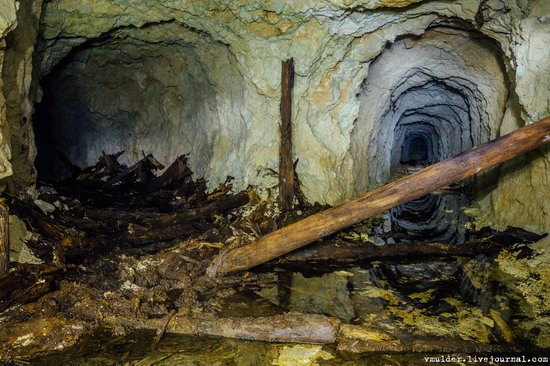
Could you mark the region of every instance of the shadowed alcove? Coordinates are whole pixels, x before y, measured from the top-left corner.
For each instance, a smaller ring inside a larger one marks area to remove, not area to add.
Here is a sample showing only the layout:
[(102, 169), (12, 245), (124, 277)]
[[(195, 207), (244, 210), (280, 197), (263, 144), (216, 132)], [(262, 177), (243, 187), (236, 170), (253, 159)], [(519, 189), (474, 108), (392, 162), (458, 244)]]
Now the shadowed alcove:
[[(243, 85), (233, 57), (226, 46), (175, 25), (165, 24), (138, 30), (121, 31), (99, 40), (92, 40), (74, 49), (54, 67), (41, 81), (44, 96), (36, 109), (34, 124), (38, 154), (36, 164), (40, 179), (59, 180), (69, 177), (75, 168), (83, 168), (93, 165), (102, 153), (113, 154), (124, 150), (119, 159), (120, 163), (133, 164), (149, 153), (166, 166), (183, 153), (188, 155), (190, 165), (197, 176), (223, 180), (223, 172), (218, 169), (229, 149), (238, 150), (245, 133), (245, 127), (238, 113), (229, 112), (240, 108), (243, 97)], [(173, 38), (167, 38), (166, 32), (173, 32)]]

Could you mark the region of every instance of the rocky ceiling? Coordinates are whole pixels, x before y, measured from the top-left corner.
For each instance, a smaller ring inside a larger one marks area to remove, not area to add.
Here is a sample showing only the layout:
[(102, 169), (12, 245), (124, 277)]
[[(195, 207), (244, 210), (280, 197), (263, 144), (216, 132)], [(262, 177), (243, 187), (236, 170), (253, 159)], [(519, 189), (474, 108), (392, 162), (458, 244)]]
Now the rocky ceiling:
[[(215, 186), (231, 174), (238, 188), (252, 184), (268, 188), (276, 182), (267, 172), (277, 167), (280, 78), (280, 60), (293, 57), (297, 71), (294, 95), (294, 154), (299, 158), (298, 173), (308, 200), (336, 204), (399, 173), (405, 155), (422, 153), (408, 147), (424, 141), (427, 161), (438, 161), (550, 113), (550, 31), (550, 5), (547, 1), (491, 0), (481, 5), (478, 0), (440, 1), (388, 0), (263, 1), (229, 2), (224, 1), (50, 0), (20, 0), (16, 20), (14, 0), (0, 6), (0, 35), (9, 47), (4, 51), (3, 94), (7, 101), (1, 111), (4, 176), (12, 191), (34, 185), (36, 175), (33, 164), (36, 154), (33, 121), (33, 109), (39, 153), (47, 161), (59, 151), (79, 166), (91, 163), (101, 150), (126, 150), (129, 161), (146, 151), (167, 162), (178, 154), (190, 153), (193, 169)], [(528, 156), (519, 169), (504, 168), (497, 183), (476, 188), (472, 199), (495, 224), (524, 226), (537, 231), (549, 230), (550, 203), (544, 197), (550, 186), (549, 154), (545, 152)], [(428, 207), (460, 207), (464, 202), (427, 202)], [(406, 227), (406, 220), (395, 221)]]

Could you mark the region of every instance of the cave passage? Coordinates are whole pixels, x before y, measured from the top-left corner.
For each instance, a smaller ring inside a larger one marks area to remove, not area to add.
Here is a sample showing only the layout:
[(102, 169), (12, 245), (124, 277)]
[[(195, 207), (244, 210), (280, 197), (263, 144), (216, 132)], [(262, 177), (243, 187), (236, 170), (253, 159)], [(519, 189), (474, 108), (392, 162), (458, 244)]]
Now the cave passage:
[(201, 64), (193, 50), (117, 41), (75, 51), (53, 69), (51, 73), (40, 81), (45, 95), (36, 110), (34, 125), (38, 152), (36, 163), (39, 179), (60, 180), (69, 176), (74, 167), (83, 168), (94, 165), (103, 151), (108, 154), (126, 151), (120, 158), (121, 163), (133, 164), (142, 158), (143, 154), (152, 153), (162, 164), (170, 164), (179, 154), (192, 154), (207, 162), (212, 157), (207, 138), (207, 121), (209, 111), (215, 110), (215, 92), (205, 77), (198, 77), (192, 67), (200, 68)]
[[(356, 185), (357, 195), (436, 163), (453, 157), (489, 140), (502, 115), (500, 106), (507, 92), (500, 61), (490, 43), (474, 34), (450, 28), (435, 28), (419, 38), (401, 39), (386, 47), (384, 51), (370, 66), (359, 97), (361, 104), (360, 112), (352, 134), (352, 154), (356, 162)], [(403, 234), (400, 240), (421, 241), (461, 242), (465, 240), (467, 217), (462, 210), (476, 197), (479, 186), (475, 179), (470, 179), (390, 210), (387, 226), (396, 232)], [(479, 55), (473, 65), (470, 55), (475, 51)]]
[[(470, 102), (465, 94), (451, 87), (443, 81), (428, 77), (427, 82), (420, 86), (416, 86), (405, 90), (393, 104), (397, 113), (391, 113), (386, 123), (394, 124), (392, 133), (394, 137), (390, 150), (391, 157), (390, 174), (393, 180), (421, 169), (427, 166), (452, 157), (473, 147), (476, 123), (464, 112), (471, 108)], [(390, 210), (392, 228), (407, 235), (412, 240), (429, 240), (449, 242), (462, 242), (464, 238), (464, 224), (468, 221), (462, 210), (470, 202), (466, 189), (455, 191), (449, 191), (444, 194), (431, 194)], [(471, 185), (471, 181), (466, 186)]]
[[(113, 154), (124, 150), (118, 161), (130, 166), (150, 154), (167, 167), (180, 155), (188, 155), (190, 166), (197, 177), (203, 177), (216, 185), (241, 167), (237, 158), (232, 165), (225, 164), (225, 159), (238, 151), (246, 131), (240, 111), (243, 100), (243, 86), (233, 57), (226, 46), (175, 25), (167, 24), (156, 27), (168, 27), (167, 31), (179, 38), (166, 42), (146, 39), (155, 35), (140, 29), (140, 38), (125, 37), (124, 33), (96, 42), (91, 42), (76, 48), (40, 80), (43, 93), (42, 101), (35, 107), (34, 126), (37, 150), (35, 165), (41, 180), (58, 181), (68, 177), (78, 168), (93, 166), (102, 153)], [(224, 73), (217, 73), (217, 69), (223, 69)]]
[(428, 143), (425, 138), (419, 135), (412, 134), (412, 136), (407, 136), (402, 147), (401, 159), (400, 164), (418, 165), (429, 165), (429, 160)]

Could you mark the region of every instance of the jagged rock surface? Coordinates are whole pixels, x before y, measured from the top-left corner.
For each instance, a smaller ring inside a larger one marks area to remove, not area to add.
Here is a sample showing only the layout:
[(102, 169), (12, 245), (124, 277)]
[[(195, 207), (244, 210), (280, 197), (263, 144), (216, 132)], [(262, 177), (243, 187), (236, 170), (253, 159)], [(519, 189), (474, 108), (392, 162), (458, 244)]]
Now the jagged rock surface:
[[(32, 102), (38, 101), (40, 94), (39, 81), (49, 77), (67, 82), (74, 92), (64, 105), (63, 92), (56, 95), (60, 115), (58, 129), (67, 132), (57, 137), (68, 140), (83, 138), (92, 128), (94, 142), (87, 147), (67, 148), (64, 152), (78, 164), (84, 164), (94, 152), (119, 142), (129, 149), (128, 159), (132, 159), (143, 150), (152, 151), (167, 159), (179, 153), (191, 152), (191, 167), (214, 186), (229, 174), (235, 177), (237, 188), (252, 184), (271, 186), (276, 182), (265, 173), (267, 168), (277, 168), (277, 156), (281, 59), (294, 57), (296, 66), (294, 121), (295, 155), (301, 159), (297, 170), (309, 201), (336, 204), (349, 198), (368, 187), (369, 173), (383, 177), (390, 171), (386, 157), (380, 161), (369, 155), (376, 143), (358, 138), (359, 129), (372, 130), (382, 119), (365, 121), (362, 116), (364, 84), (376, 76), (376, 60), (387, 58), (400, 47), (425, 48), (444, 66), (447, 61), (456, 66), (449, 78), (475, 71), (476, 77), (488, 70), (491, 77), (482, 77), (475, 96), (476, 124), (461, 130), (461, 136), (467, 137), (471, 128), (471, 142), (454, 144), (448, 154), (549, 114), (550, 54), (548, 48), (549, 4), (542, 0), (527, 2), (492, 0), (480, 11), (479, 1), (465, 0), (451, 2), (400, 0), (230, 2), (174, 0), (170, 1), (56, 0), (45, 3), (34, 61), (34, 91), (30, 92)], [(501, 174), (501, 185), (488, 197), (485, 191), (477, 195), (492, 221), (520, 225), (528, 223), (538, 231), (550, 230), (548, 220), (539, 219), (543, 213), (550, 212), (550, 203), (540, 202), (537, 209), (522, 215), (510, 215), (516, 205), (528, 206), (539, 198), (538, 193), (549, 189), (547, 172), (531, 164), (519, 172)], [(496, 49), (479, 54), (466, 54), (458, 64), (430, 35), (431, 29), (458, 28), (471, 32), (471, 43), (495, 43)], [(18, 118), (8, 117), (19, 146), (12, 162), (21, 176), (16, 184), (32, 180), (33, 137), (29, 124), (18, 125)], [(125, 61), (106, 66), (114, 76), (110, 81), (100, 74), (101, 58), (113, 60), (122, 53)], [(81, 106), (80, 121), (68, 121), (64, 111)], [(106, 134), (102, 129), (107, 126), (116, 132), (113, 141), (96, 142)], [(165, 84), (170, 88), (153, 98), (153, 90)], [(112, 85), (99, 96), (94, 88), (99, 85)], [(524, 190), (528, 182), (536, 182), (538, 190)], [(162, 62), (170, 62), (169, 71), (162, 67)], [(152, 52), (163, 57), (154, 62)], [(128, 134), (138, 134), (139, 138), (129, 139)], [(541, 160), (548, 164), (547, 153)], [(356, 150), (357, 142), (365, 146)]]
[(36, 39), (38, 31), (38, 25), (42, 9), (42, 0), (20, 0), (17, 15), (17, 27), (6, 38), (6, 51), (4, 63), (3, 80), (4, 84), (2, 88), (6, 99), (6, 111), (9, 128), (13, 173), (9, 180), (12, 191), (18, 187), (25, 187), (33, 184), (35, 180), (35, 170), (32, 164), (36, 156), (36, 152), (32, 127), (33, 114), (34, 110), (30, 94), (33, 76), (32, 71), (32, 64)]
[[(0, 80), (0, 163), (0, 178), (4, 178), (10, 176), (12, 173), (12, 167), (10, 162), (11, 156), (11, 151), (9, 145), (9, 126), (6, 115), (5, 96), (2, 89), (4, 85), (3, 76)], [(1, 3), (0, 6), (0, 72), (2, 72), (4, 62), (6, 42), (5, 37), (16, 27), (16, 2), (13, 0), (8, 0)]]

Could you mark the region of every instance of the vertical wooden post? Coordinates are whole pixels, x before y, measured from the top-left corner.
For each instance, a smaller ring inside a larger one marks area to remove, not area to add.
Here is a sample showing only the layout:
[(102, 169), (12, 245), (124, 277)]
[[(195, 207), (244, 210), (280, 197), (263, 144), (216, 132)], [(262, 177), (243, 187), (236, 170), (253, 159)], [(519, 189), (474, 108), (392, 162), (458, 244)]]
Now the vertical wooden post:
[(294, 66), (293, 59), (282, 61), (282, 73), (281, 96), (280, 108), (281, 118), (281, 125), (280, 129), (281, 133), (280, 147), (279, 178), (279, 202), (281, 210), (286, 211), (291, 208), (294, 195), (294, 173), (292, 147), (292, 92), (294, 81)]
[(0, 276), (7, 274), (9, 270), (9, 214), (8, 207), (3, 199), (0, 199)]

